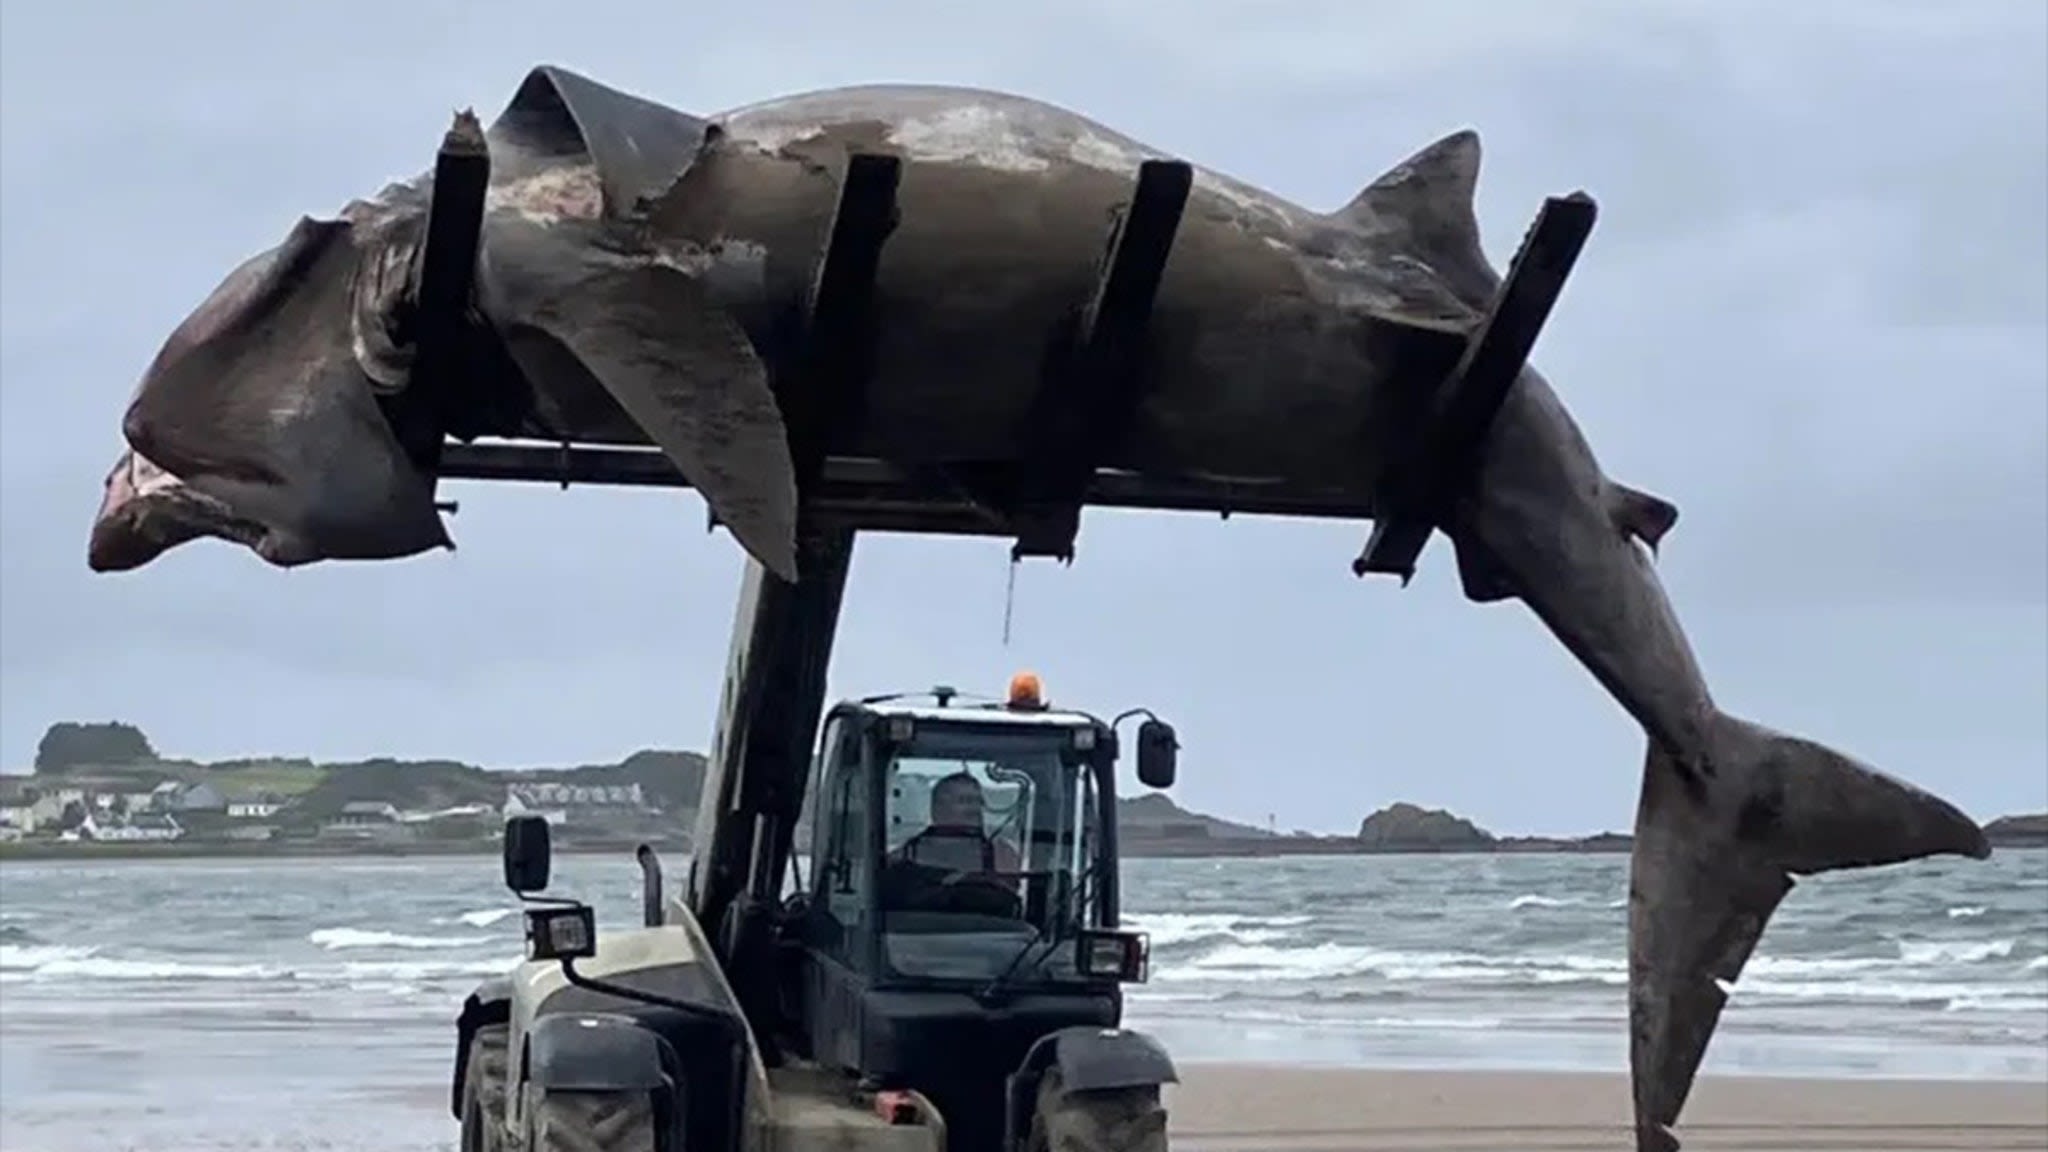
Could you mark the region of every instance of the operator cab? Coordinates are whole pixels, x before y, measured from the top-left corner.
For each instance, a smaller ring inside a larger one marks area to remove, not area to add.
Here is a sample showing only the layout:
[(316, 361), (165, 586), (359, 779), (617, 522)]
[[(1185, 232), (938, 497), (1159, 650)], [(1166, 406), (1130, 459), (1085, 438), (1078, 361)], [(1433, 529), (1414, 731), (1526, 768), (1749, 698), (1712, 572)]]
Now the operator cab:
[[(809, 872), (790, 910), (801, 950), (798, 1009), (812, 1058), (882, 1085), (940, 1083), (966, 1058), (984, 1057), (1012, 1071), (1037, 1038), (1066, 1025), (1115, 1027), (1121, 1017), (1121, 984), (1146, 978), (1146, 939), (1120, 930), (1116, 818), (1117, 722), (1048, 706), (1039, 678), (1023, 672), (1000, 701), (968, 702), (952, 689), (841, 702), (824, 719), (815, 777)], [(1178, 747), (1170, 725), (1149, 717), (1139, 730), (1139, 776), (1150, 787), (1171, 786)], [(980, 1075), (961, 1082), (997, 1083), (1000, 1077)]]

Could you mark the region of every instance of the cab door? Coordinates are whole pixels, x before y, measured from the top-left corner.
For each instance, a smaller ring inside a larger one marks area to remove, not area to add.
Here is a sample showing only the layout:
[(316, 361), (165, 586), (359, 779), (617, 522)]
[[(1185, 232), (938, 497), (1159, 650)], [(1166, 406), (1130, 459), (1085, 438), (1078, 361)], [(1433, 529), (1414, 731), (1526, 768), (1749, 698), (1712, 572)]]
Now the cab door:
[(874, 934), (876, 850), (871, 771), (858, 718), (837, 714), (828, 717), (823, 733), (810, 848), (811, 872), (804, 924), (803, 994), (805, 1024), (814, 1058), (827, 1065), (857, 1069), (859, 1046), (859, 996)]

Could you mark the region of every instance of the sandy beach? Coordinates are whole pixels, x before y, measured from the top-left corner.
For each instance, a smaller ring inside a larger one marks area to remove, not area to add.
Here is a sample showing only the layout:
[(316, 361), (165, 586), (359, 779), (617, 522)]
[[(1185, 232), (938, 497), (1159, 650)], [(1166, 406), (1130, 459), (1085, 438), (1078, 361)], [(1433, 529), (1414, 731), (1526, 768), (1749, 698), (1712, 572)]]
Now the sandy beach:
[[(1380, 1071), (1236, 1065), (1191, 1065), (1169, 1097), (1176, 1152), (1534, 1152), (1631, 1148), (1626, 1079), (1598, 1074)], [(1701, 1080), (1678, 1132), (1686, 1152), (1931, 1152), (2048, 1149), (2048, 1085), (2008, 1082), (1828, 1080), (1722, 1078)]]

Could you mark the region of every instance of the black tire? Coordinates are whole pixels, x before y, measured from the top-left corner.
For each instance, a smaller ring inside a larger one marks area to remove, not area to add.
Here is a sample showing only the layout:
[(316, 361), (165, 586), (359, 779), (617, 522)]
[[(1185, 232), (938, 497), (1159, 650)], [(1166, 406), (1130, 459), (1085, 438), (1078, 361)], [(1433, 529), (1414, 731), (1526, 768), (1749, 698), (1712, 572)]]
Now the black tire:
[(508, 1034), (507, 1025), (499, 1024), (480, 1027), (472, 1036), (466, 1061), (460, 1148), (464, 1152), (503, 1152), (505, 1140), (505, 1106)]
[(1041, 1078), (1028, 1143), (1029, 1152), (1168, 1152), (1167, 1117), (1158, 1086), (1069, 1092), (1063, 1086), (1056, 1066), (1047, 1069)]
[(652, 1094), (644, 1092), (606, 1092), (548, 1091), (529, 1088), (527, 1118), (527, 1152), (655, 1152), (657, 1145), (656, 1115)]

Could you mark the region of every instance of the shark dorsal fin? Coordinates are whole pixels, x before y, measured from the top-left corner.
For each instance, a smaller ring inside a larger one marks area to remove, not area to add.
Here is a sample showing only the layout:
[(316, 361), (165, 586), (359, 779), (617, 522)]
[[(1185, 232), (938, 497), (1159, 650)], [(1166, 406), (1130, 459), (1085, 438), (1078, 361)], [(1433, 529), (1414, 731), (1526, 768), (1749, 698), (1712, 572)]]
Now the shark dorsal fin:
[(1477, 234), (1474, 205), (1482, 152), (1479, 133), (1467, 128), (1444, 137), (1418, 151), (1373, 181), (1344, 208), (1341, 214), (1364, 226), (1403, 228), (1421, 234)]
[(1499, 278), (1485, 257), (1474, 206), (1481, 159), (1480, 136), (1467, 128), (1444, 137), (1411, 155), (1367, 186), (1335, 216), (1380, 247), (1426, 264), (1468, 309), (1482, 309), (1498, 288)]

